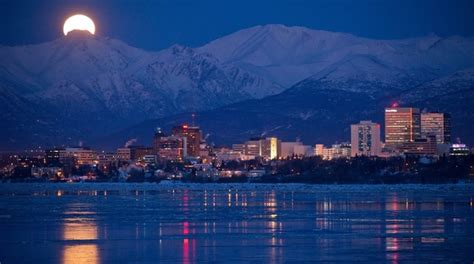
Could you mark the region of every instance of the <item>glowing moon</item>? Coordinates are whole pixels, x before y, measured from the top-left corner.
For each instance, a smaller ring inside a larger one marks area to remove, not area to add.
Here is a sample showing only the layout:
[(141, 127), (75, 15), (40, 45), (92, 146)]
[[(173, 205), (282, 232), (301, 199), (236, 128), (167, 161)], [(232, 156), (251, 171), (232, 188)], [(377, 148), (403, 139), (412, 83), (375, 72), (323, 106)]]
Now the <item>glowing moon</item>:
[(95, 34), (95, 25), (91, 18), (81, 14), (77, 14), (68, 18), (65, 22), (63, 28), (64, 35), (66, 35), (70, 32), (74, 30), (88, 31), (92, 34)]

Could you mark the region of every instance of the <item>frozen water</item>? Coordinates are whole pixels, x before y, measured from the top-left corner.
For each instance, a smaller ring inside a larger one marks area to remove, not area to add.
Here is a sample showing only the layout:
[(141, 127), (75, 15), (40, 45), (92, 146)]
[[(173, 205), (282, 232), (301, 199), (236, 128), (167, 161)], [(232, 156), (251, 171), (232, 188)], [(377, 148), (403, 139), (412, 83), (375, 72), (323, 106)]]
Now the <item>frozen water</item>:
[(397, 186), (351, 185), (342, 186), (289, 184), (283, 185), (212, 184), (0, 184), (0, 263), (55, 263), (180, 262), (184, 263), (201, 262), (291, 262), (296, 263), (322, 261), (377, 263), (420, 262), (456, 262), (471, 263), (474, 259), (474, 185), (401, 185)]

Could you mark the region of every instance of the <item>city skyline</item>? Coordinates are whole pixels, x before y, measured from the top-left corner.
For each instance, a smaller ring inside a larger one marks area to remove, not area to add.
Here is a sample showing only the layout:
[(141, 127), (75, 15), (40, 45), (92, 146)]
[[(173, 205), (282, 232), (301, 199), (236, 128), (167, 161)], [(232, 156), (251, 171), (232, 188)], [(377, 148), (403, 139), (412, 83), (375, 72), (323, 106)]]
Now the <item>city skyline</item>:
[[(462, 142), (451, 142), (451, 118), (449, 113), (429, 112), (410, 107), (402, 107), (393, 105), (384, 109), (385, 117), (384, 121), (385, 131), (382, 135), (381, 125), (370, 120), (363, 120), (358, 123), (350, 125), (349, 140), (342, 140), (334, 142), (333, 146), (347, 145), (351, 150), (345, 154), (338, 153), (318, 142), (308, 145), (299, 140), (292, 142), (270, 135), (251, 137), (246, 142), (234, 142), (226, 146), (216, 146), (211, 142), (207, 142), (203, 136), (203, 132), (195, 122), (196, 114), (191, 114), (193, 126), (189, 126), (186, 122), (180, 125), (173, 125), (169, 137), (158, 125), (149, 145), (139, 142), (134, 138), (126, 142), (124, 146), (117, 148), (117, 157), (127, 156), (122, 160), (133, 160), (148, 155), (154, 155), (156, 159), (164, 158), (183, 162), (187, 157), (200, 158), (202, 153), (208, 152), (204, 156), (208, 155), (211, 148), (226, 148), (240, 155), (235, 159), (250, 159), (261, 157), (268, 159), (285, 158), (295, 155), (310, 156), (335, 157), (373, 156), (388, 157), (404, 154), (425, 155), (439, 155), (448, 154), (449, 149), (454, 145), (458, 145)], [(83, 148), (82, 146), (74, 147), (64, 145), (60, 147), (49, 148), (55, 153), (60, 149), (73, 148)], [(137, 156), (134, 151), (139, 150), (143, 153)], [(91, 164), (93, 160), (86, 155)], [(412, 148), (419, 150), (411, 153)], [(387, 152), (383, 155), (382, 147)], [(86, 153), (91, 149), (86, 147)], [(231, 152), (225, 155), (233, 156)], [(101, 153), (106, 153), (103, 149)], [(43, 149), (47, 152), (48, 148)]]
[[(344, 130), (351, 122), (361, 119), (382, 121), (376, 108), (365, 109), (366, 104), (380, 106), (397, 100), (406, 105), (418, 104), (418, 108), (453, 113), (453, 132), (463, 141), (471, 145), (473, 141), (469, 111), (469, 84), (472, 62), (471, 38), (430, 36), (414, 39), (384, 41), (362, 38), (350, 35), (275, 24), (247, 28), (215, 40), (197, 49), (176, 45), (156, 53), (136, 49), (120, 41), (95, 34), (94, 24), (87, 33), (69, 28), (70, 34), (48, 43), (22, 47), (3, 47), (5, 57), (0, 63), (9, 71), (0, 77), (5, 85), (2, 122), (9, 125), (0, 134), (5, 140), (0, 143), (0, 149), (15, 150), (34, 145), (76, 144), (81, 141), (88, 145), (109, 148), (131, 138), (127, 134), (139, 134), (138, 138), (149, 138), (150, 128), (143, 127), (153, 122), (169, 124), (175, 119), (180, 119), (180, 123), (189, 122), (189, 113), (196, 113), (212, 141), (218, 144), (230, 144), (254, 130), (266, 133), (276, 130), (279, 137), (329, 144), (343, 137)], [(234, 128), (228, 131), (224, 113), (237, 119), (251, 112), (256, 113), (231, 124)], [(346, 101), (342, 108), (349, 109), (349, 119), (339, 109), (338, 101)], [(259, 113), (258, 104), (266, 105), (264, 112)], [(338, 134), (324, 133), (328, 129), (342, 132)], [(328, 72), (333, 72), (327, 78), (319, 79)], [(309, 104), (310, 98), (321, 103)], [(299, 54), (292, 54), (292, 49), (299, 50)], [(333, 115), (329, 118), (317, 113)], [(464, 93), (460, 99), (456, 93)], [(433, 93), (424, 93), (427, 88)], [(290, 129), (283, 129), (291, 123)]]
[(474, 158), (474, 1), (468, 0), (97, 0), (17, 0), (0, 2), (0, 263), (62, 263), (66, 264), (131, 263), (400, 263), (473, 263), (474, 252)]

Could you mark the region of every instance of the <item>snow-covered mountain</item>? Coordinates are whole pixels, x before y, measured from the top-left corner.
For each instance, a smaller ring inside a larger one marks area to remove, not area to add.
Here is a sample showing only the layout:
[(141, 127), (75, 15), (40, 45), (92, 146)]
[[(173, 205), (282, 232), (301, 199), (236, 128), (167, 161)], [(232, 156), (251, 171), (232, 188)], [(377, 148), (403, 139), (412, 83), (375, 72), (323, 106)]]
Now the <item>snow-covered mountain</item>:
[[(219, 124), (220, 129), (233, 128), (227, 135), (232, 139), (232, 133), (246, 136), (260, 131), (260, 122), (269, 122), (263, 129), (284, 128), (293, 123), (290, 135), (297, 134), (297, 129), (304, 129), (310, 137), (322, 129), (335, 129), (338, 124), (358, 119), (357, 113), (368, 118), (372, 117), (367, 111), (357, 108), (355, 98), (371, 98), (366, 104), (393, 98), (409, 103), (422, 102), (427, 95), (437, 93), (443, 98), (445, 86), (459, 94), (472, 90), (474, 61), (474, 38), (456, 36), (445, 38), (432, 35), (418, 38), (401, 40), (374, 40), (347, 34), (278, 25), (265, 25), (242, 30), (211, 42), (201, 47), (193, 48), (176, 45), (158, 52), (150, 52), (131, 47), (120, 41), (87, 34), (72, 34), (48, 43), (17, 47), (0, 47), (0, 122), (8, 125), (0, 134), (6, 140), (1, 142), (0, 147), (17, 148), (20, 142), (26, 145), (36, 144), (74, 143), (107, 134), (142, 121), (172, 116), (173, 121), (175, 114), (216, 109), (210, 117), (218, 118), (220, 110), (245, 123), (231, 126), (208, 120), (212, 126)], [(322, 117), (333, 118), (323, 127), (302, 125), (306, 122), (317, 124)], [(334, 108), (341, 107), (341, 102), (354, 111), (348, 113)], [(278, 113), (279, 120), (271, 121), (274, 113)], [(324, 95), (332, 101), (326, 103)]]
[(262, 78), (244, 71), (231, 65), (223, 64), (209, 54), (199, 53), (190, 48), (175, 46), (160, 52), (147, 52), (130, 47), (120, 41), (83, 34), (64, 37), (53, 42), (23, 47), (4, 47), (0, 49), (1, 68), (2, 72), (0, 76), (3, 84), (20, 93), (26, 98), (52, 106), (71, 116), (79, 114), (100, 113), (108, 113), (115, 116), (126, 118), (163, 116), (178, 111), (193, 111), (212, 108), (245, 99), (258, 98), (282, 91), (281, 87), (268, 82)]
[[(305, 79), (309, 79), (323, 83), (328, 87), (334, 87), (340, 89), (344, 87), (350, 90), (363, 90), (372, 89), (377, 91), (391, 89), (404, 89), (408, 86), (414, 86), (474, 65), (474, 38), (453, 37), (443, 38), (433, 35), (418, 38), (401, 40), (376, 40), (358, 37), (350, 34), (314, 30), (302, 27), (289, 27), (281, 25), (266, 25), (245, 29), (211, 42), (199, 49), (212, 54), (223, 62), (232, 63), (249, 71), (265, 77), (285, 87), (289, 87)], [(370, 83), (372, 87), (363, 83)]]
[[(393, 101), (398, 102), (402, 106), (410, 106), (417, 107), (423, 110), (447, 112), (452, 116), (452, 132), (454, 143), (459, 137), (462, 142), (474, 145), (474, 90), (474, 73), (467, 69), (453, 74), (389, 96), (378, 97), (358, 91), (350, 91), (338, 89), (326, 89), (318, 83), (307, 81), (302, 82), (277, 95), (267, 97), (257, 100), (249, 100), (212, 110), (197, 113), (200, 126), (208, 135), (208, 141), (219, 145), (226, 145), (247, 140), (252, 137), (264, 135), (274, 136), (287, 141), (301, 140), (307, 144), (323, 143), (327, 145), (350, 140), (350, 125), (363, 120), (370, 120), (383, 124), (384, 108), (390, 106)], [(189, 121), (189, 116), (181, 114), (159, 119), (148, 120), (124, 130), (96, 141), (104, 146), (116, 145), (132, 137), (136, 138), (145, 143), (151, 143), (153, 128), (158, 126), (169, 130), (174, 124)]]
[[(248, 99), (259, 98), (280, 92), (284, 89), (257, 75), (248, 72), (231, 64), (222, 63), (211, 55), (189, 48), (177, 45), (158, 52), (149, 52), (131, 47), (120, 41), (77, 32), (48, 43), (17, 47), (0, 47), (0, 82), (1, 100), (7, 102), (2, 107), (0, 120), (9, 124), (6, 138), (14, 144), (21, 140), (15, 138), (18, 133), (18, 127), (29, 127), (32, 119), (39, 123), (54, 123), (58, 126), (71, 128), (64, 136), (73, 140), (83, 136), (109, 132), (147, 119), (161, 117), (186, 111), (196, 111), (210, 109)], [(29, 112), (28, 118), (24, 118), (25, 111)]]

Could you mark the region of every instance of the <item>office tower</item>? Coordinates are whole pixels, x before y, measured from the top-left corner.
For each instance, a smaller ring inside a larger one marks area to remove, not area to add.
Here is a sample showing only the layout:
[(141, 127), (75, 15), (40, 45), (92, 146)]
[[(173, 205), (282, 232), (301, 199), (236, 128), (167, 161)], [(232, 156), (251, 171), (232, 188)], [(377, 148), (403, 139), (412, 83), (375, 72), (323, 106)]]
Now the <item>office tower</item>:
[(451, 118), (449, 114), (445, 113), (421, 113), (421, 137), (426, 138), (429, 136), (435, 136), (437, 144), (449, 144), (451, 141)]
[(161, 138), (166, 137), (166, 135), (162, 132), (161, 128), (157, 128), (157, 129), (153, 137), (153, 148), (154, 154), (158, 155), (160, 147)]
[(263, 140), (262, 145), (262, 156), (265, 158), (270, 159), (274, 159), (278, 158), (279, 155), (281, 150), (281, 142), (275, 137), (268, 137)]
[(421, 137), (421, 126), (420, 113), (419, 109), (415, 108), (402, 108), (395, 107), (391, 108), (385, 108), (385, 143), (387, 147), (396, 148), (401, 145), (405, 143), (413, 142)]
[(200, 151), (200, 146), (202, 138), (202, 133), (199, 127), (190, 127), (186, 125), (181, 125), (183, 126), (177, 126), (172, 129), (172, 132), (173, 136), (182, 137), (186, 138), (186, 156), (199, 157)]
[(156, 142), (158, 151), (156, 155), (161, 159), (168, 160), (180, 161), (187, 157), (187, 142), (186, 144), (187, 139), (186, 137), (172, 136), (167, 136), (165, 137), (160, 137), (157, 143)]

